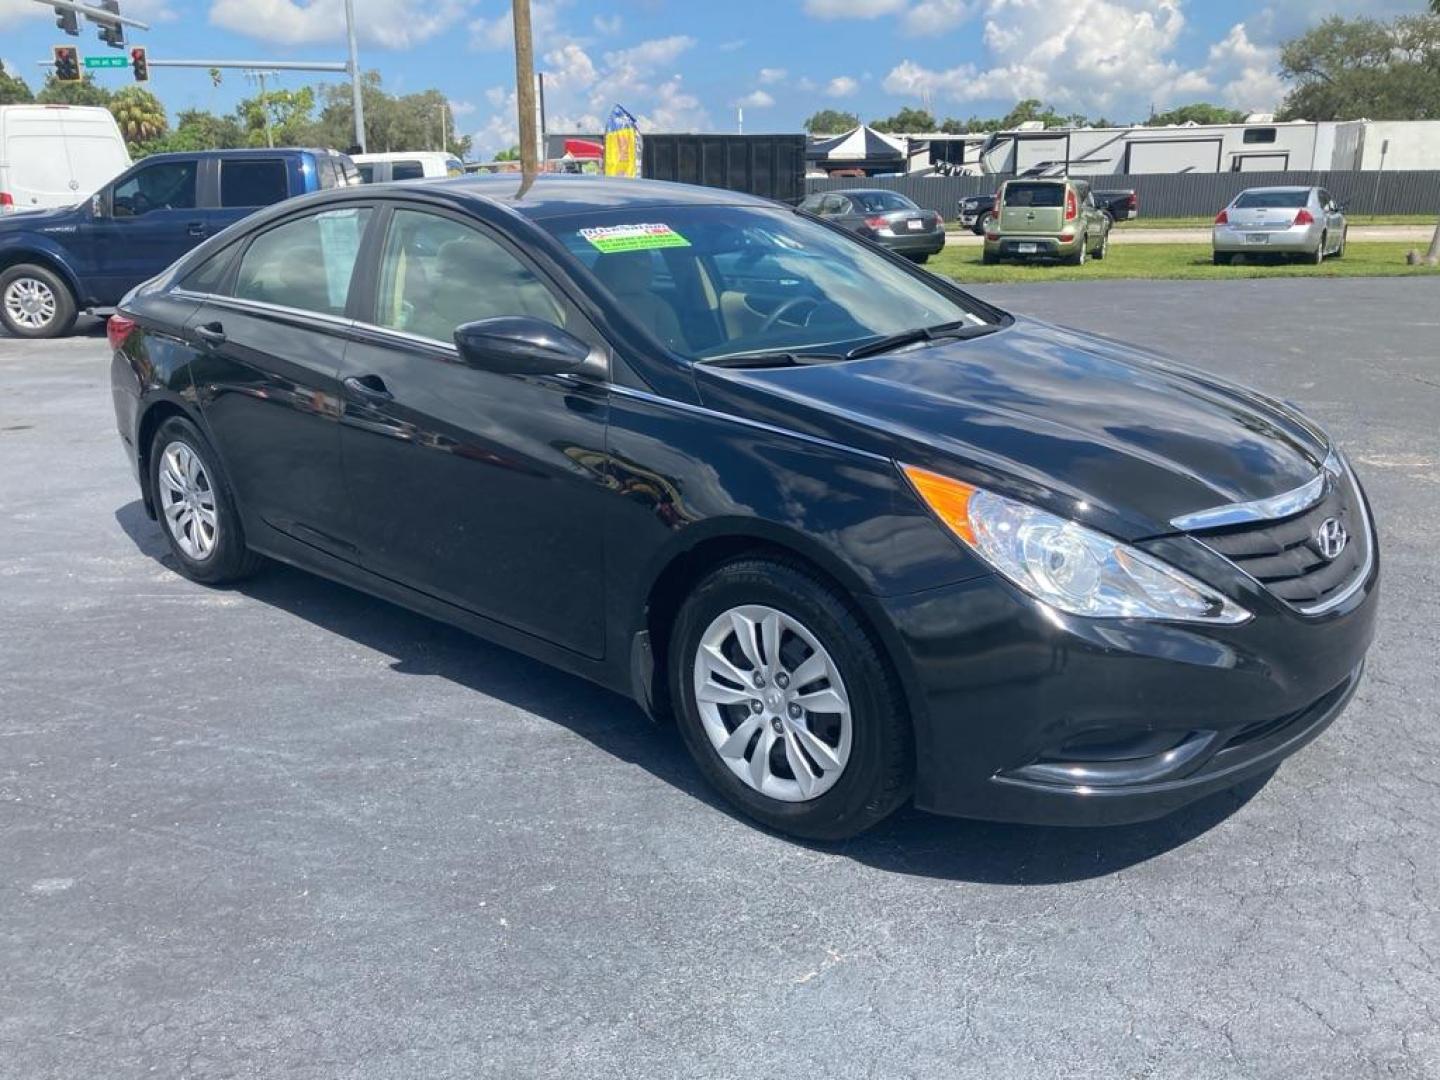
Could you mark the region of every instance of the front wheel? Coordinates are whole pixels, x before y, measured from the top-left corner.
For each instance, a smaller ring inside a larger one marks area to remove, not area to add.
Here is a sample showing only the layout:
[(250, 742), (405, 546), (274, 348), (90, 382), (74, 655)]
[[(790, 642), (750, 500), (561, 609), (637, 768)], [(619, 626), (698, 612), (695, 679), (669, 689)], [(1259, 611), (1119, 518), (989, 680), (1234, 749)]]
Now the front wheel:
[(872, 635), (844, 596), (797, 563), (757, 557), (724, 565), (705, 578), (681, 607), (670, 643), (670, 681), (680, 729), (689, 750), (707, 779), (737, 808), (767, 826), (802, 838), (833, 840), (853, 836), (882, 820), (908, 798), (913, 772), (910, 726), (898, 684)]
[(54, 272), (43, 266), (32, 264), (17, 264), (0, 273), (0, 320), (11, 335), (23, 338), (39, 339), (61, 336), (69, 332), (77, 317), (77, 304), (67, 284)]

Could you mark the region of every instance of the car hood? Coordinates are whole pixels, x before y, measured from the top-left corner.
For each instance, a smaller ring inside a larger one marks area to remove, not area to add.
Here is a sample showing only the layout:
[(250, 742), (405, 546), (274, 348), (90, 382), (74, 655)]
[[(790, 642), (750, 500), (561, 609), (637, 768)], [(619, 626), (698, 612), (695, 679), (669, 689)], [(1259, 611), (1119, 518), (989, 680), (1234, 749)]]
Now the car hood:
[(25, 231), (34, 231), (61, 226), (73, 225), (81, 219), (81, 207), (76, 206), (38, 210), (24, 210), (11, 214), (0, 216), (0, 234)]
[(1090, 522), (1128, 540), (1172, 532), (1171, 519), (1200, 509), (1270, 497), (1313, 480), (1327, 452), (1323, 436), (1291, 408), (1128, 345), (1024, 319), (992, 334), (966, 341), (944, 341), (854, 361), (775, 369), (695, 369), (705, 405), (956, 476)]

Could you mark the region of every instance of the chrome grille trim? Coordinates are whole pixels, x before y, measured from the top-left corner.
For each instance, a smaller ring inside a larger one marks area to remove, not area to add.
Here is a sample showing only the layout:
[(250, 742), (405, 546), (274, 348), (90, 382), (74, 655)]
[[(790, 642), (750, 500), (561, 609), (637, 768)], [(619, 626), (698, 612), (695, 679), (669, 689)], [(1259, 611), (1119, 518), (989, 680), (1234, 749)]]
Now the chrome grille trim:
[(1171, 526), (1182, 531), (1205, 530), (1240, 524), (1285, 518), (1309, 509), (1324, 497), (1330, 477), (1339, 477), (1344, 473), (1344, 467), (1336, 451), (1332, 449), (1328, 454), (1319, 473), (1309, 482), (1288, 492), (1267, 498), (1248, 502), (1228, 504), (1179, 516), (1171, 520)]

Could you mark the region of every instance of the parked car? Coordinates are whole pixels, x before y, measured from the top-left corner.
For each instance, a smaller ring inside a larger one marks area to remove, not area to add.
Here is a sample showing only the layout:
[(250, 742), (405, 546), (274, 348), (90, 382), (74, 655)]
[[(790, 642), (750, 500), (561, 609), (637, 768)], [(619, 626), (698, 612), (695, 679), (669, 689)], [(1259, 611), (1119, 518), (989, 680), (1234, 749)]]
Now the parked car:
[(465, 171), (463, 163), (454, 155), (443, 152), (422, 151), (418, 152), (394, 152), (352, 155), (362, 182), (373, 183), (428, 178), (463, 176)]
[(80, 310), (108, 309), (137, 284), (157, 274), (196, 245), (259, 208), (302, 193), (359, 183), (351, 159), (334, 151), (310, 149), (267, 149), (158, 154), (143, 159), (75, 207), (0, 218), (0, 320), (11, 334), (34, 339), (67, 334)]
[(945, 243), (945, 229), (941, 214), (924, 209), (897, 192), (880, 189), (846, 189), (812, 194), (802, 201), (800, 208), (920, 263), (942, 250)]
[(1244, 190), (1216, 216), (1212, 232), (1213, 260), (1216, 265), (1228, 265), (1237, 254), (1295, 257), (1320, 265), (1326, 257), (1343, 257), (1349, 228), (1342, 207), (1325, 189), (1314, 187), (1260, 187)]
[(1003, 185), (998, 194), (999, 214), (990, 216), (986, 228), (982, 262), (993, 263), (1006, 258), (1029, 260), (1037, 258), (1059, 259), (1080, 266), (1089, 257), (1106, 258), (1112, 220), (1096, 205), (1087, 181), (1061, 178), (1037, 180), (1012, 180)]
[(1114, 223), (1135, 219), (1139, 216), (1139, 199), (1136, 190), (1121, 190), (1097, 191), (1092, 192), (1097, 207), (1109, 216)]
[(0, 106), (0, 215), (74, 206), (128, 166), (131, 160), (115, 118), (106, 108), (29, 104)]
[[(637, 180), (540, 175), (327, 191), (262, 211), (132, 292), (109, 322), (114, 399), (121, 439), (181, 573), (212, 585), (238, 581), (268, 554), (459, 626), (634, 697), (655, 717), (673, 715), (701, 771), (741, 812), (794, 835), (836, 839), (873, 825), (910, 797), (926, 811), (1072, 825), (1148, 819), (1266, 772), (1318, 735), (1354, 694), (1377, 617), (1379, 562), (1366, 496), (1335, 442), (1292, 407), (1118, 343), (1010, 315), (825, 221), (750, 195)], [(169, 626), (136, 628), (163, 641)]]
[(968, 196), (960, 199), (958, 203), (957, 220), (962, 227), (968, 228), (976, 235), (985, 235), (985, 218), (994, 212), (996, 195), (992, 193)]

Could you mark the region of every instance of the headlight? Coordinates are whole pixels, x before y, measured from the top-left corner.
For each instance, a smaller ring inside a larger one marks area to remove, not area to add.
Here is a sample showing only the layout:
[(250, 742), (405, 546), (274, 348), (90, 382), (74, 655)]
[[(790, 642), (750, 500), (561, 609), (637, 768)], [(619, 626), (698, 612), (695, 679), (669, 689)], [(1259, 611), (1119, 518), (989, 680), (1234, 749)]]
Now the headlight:
[(902, 468), (922, 499), (963, 543), (1027, 593), (1062, 611), (1073, 615), (1192, 621), (1226, 625), (1240, 624), (1252, 617), (1248, 611), (1183, 572), (1135, 548), (1076, 523), (1034, 507), (917, 467)]

